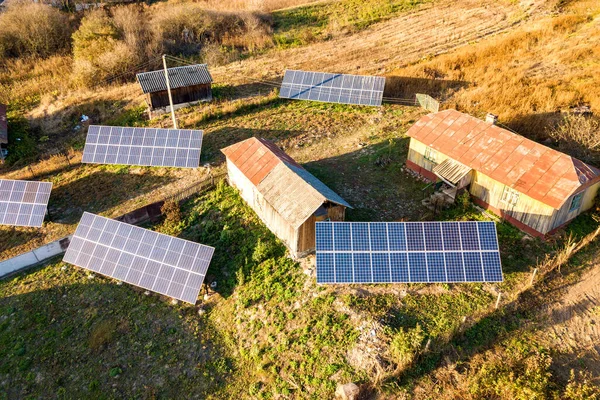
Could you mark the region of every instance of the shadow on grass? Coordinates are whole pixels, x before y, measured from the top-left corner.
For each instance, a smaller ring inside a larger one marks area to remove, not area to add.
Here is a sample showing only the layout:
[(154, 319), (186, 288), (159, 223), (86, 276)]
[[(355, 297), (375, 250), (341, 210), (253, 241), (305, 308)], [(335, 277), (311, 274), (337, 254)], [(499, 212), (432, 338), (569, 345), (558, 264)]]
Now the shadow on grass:
[[(101, 398), (107, 393), (119, 398), (187, 398), (191, 392), (204, 397), (222, 388), (229, 378), (234, 363), (224, 354), (220, 336), (207, 316), (198, 316), (196, 308), (188, 305), (174, 306), (155, 295), (145, 296), (141, 290), (126, 284), (119, 286), (111, 280), (99, 277), (89, 280), (84, 271), (75, 267), (62, 271), (59, 259), (49, 264), (0, 282), (0, 292), (5, 294), (0, 300), (0, 371), (6, 384), (0, 385), (0, 395), (7, 398), (44, 397), (51, 393), (58, 394), (63, 393), (74, 398)], [(20, 293), (21, 288), (27, 288), (26, 293)]]
[(16, 247), (33, 240), (37, 238), (41, 238), (45, 235), (38, 228), (4, 226), (0, 226), (0, 254), (14, 247)]
[(279, 130), (263, 129), (241, 128), (230, 126), (226, 126), (206, 134), (204, 138), (202, 153), (202, 161), (209, 162), (223, 161), (225, 158), (220, 150), (226, 147), (249, 138), (254, 137), (267, 139), (273, 141), (277, 144), (278, 140), (288, 139), (305, 134), (306, 132), (302, 130)]
[(131, 174), (98, 170), (73, 182), (55, 188), (52, 192), (49, 204), (49, 218), (54, 222), (68, 224), (77, 222), (85, 210), (94, 213), (105, 211), (132, 198), (167, 184), (173, 180), (168, 176), (161, 176), (146, 174)]
[(424, 210), (421, 204), (422, 196), (421, 190), (424, 184), (402, 170), (406, 159), (409, 138), (395, 138), (388, 141), (369, 146), (341, 155), (307, 163), (304, 167), (351, 204), (354, 208), (347, 210), (347, 220), (382, 220), (387, 221), (410, 220), (420, 220), (424, 214)]
[(405, 99), (414, 99), (417, 93), (427, 94), (439, 100), (447, 97), (457, 90), (469, 86), (470, 82), (465, 81), (421, 78), (398, 76), (386, 76), (386, 81), (384, 93), (384, 97), (389, 97)]

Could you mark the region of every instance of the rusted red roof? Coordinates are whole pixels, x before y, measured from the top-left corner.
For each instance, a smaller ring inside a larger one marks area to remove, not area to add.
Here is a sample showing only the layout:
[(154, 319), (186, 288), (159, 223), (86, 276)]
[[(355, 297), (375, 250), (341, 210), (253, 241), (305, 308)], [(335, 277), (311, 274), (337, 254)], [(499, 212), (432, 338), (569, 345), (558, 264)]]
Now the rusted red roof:
[(348, 207), (351, 206), (323, 183), (307, 171), (272, 142), (267, 140), (253, 137), (225, 148), (221, 150), (227, 158), (231, 162), (246, 176), (275, 210), (294, 227), (298, 227), (308, 219), (324, 202), (328, 201)]
[(455, 110), (446, 110), (424, 116), (409, 129), (407, 135), (465, 165), (536, 200), (555, 208), (559, 209), (570, 196), (584, 186), (600, 181), (600, 170), (574, 158), (495, 125)]
[(8, 136), (7, 117), (6, 112), (7, 114), (7, 108), (4, 104), (0, 104), (0, 143), (8, 143)]

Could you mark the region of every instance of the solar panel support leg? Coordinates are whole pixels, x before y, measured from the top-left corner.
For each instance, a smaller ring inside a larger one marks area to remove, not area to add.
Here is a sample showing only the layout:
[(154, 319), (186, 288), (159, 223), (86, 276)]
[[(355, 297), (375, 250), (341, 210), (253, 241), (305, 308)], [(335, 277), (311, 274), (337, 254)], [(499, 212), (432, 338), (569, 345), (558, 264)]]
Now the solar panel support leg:
[(177, 124), (175, 113), (170, 86), (169, 78), (168, 73), (166, 61), (166, 55), (162, 55), (164, 71), (165, 76), (165, 80), (167, 88), (168, 95), (171, 111), (171, 113), (173, 124), (174, 129), (178, 129)]
[(532, 286), (538, 270), (538, 268), (535, 268), (532, 274), (532, 276), (530, 282), (530, 286)]
[(502, 293), (503, 292), (499, 292), (498, 295), (497, 300), (495, 304), (495, 309), (498, 309), (501, 299)]

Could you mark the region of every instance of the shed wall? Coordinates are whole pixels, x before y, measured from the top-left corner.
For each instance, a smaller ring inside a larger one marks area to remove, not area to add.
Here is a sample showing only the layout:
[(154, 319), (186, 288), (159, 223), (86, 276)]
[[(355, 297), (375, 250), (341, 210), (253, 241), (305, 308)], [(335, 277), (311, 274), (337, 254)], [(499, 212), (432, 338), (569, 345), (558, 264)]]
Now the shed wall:
[(298, 244), (299, 230), (295, 229), (287, 223), (267, 201), (247, 177), (231, 162), (227, 159), (227, 166), (229, 183), (240, 191), (241, 196), (265, 224), (288, 248), (293, 256), (296, 256), (298, 252)]
[(316, 221), (328, 219), (332, 221), (344, 221), (345, 217), (345, 207), (343, 206), (329, 203), (329, 208), (327, 208), (327, 215), (318, 219), (314, 214), (300, 226), (299, 230), (297, 250), (298, 248), (298, 254), (307, 254), (315, 250), (316, 236)]
[[(173, 89), (171, 91), (174, 105), (198, 101), (208, 101), (212, 100), (211, 84), (203, 84)], [(147, 101), (151, 109), (162, 108), (170, 105), (167, 90), (147, 94)]]

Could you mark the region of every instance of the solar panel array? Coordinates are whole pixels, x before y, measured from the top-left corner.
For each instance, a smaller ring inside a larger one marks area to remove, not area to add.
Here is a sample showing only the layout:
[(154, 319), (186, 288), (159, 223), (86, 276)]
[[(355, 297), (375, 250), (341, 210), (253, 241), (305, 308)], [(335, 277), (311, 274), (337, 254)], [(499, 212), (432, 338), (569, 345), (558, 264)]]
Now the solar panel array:
[(199, 166), (203, 132), (199, 130), (186, 130), (170, 129), (97, 126), (91, 125), (88, 130), (82, 163), (113, 164), (149, 166), (180, 167), (195, 168)]
[(0, 180), (0, 224), (16, 226), (41, 227), (45, 216), (52, 186), (51, 182), (42, 182), (15, 180)]
[(286, 70), (280, 91), (280, 97), (283, 98), (347, 104), (381, 106), (385, 82), (385, 77), (351, 75), (345, 74), (337, 74), (291, 70)]
[(503, 281), (496, 229), (494, 222), (369, 222), (365, 223), (335, 222), (317, 222), (316, 227), (316, 262), (318, 283), (398, 283), (421, 282), (499, 282)]
[(63, 259), (63, 261), (176, 299), (195, 304), (214, 251), (214, 248), (141, 228), (85, 212), (80, 222)]

